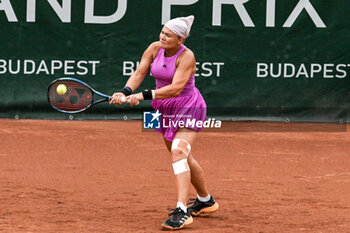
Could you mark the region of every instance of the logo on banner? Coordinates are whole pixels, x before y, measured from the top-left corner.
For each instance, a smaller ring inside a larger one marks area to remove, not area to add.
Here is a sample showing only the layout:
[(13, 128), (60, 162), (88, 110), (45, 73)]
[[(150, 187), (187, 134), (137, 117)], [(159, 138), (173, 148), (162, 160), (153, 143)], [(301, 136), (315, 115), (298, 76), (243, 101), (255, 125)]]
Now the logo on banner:
[(181, 115), (183, 114), (169, 115), (160, 113), (158, 109), (156, 112), (143, 112), (143, 129), (158, 129), (162, 128), (164, 129), (175, 130), (175, 131), (179, 128), (216, 128), (221, 128), (222, 124), (221, 120), (215, 120), (215, 118), (211, 118), (204, 120), (197, 119), (191, 115)]
[(161, 114), (158, 109), (156, 112), (144, 112), (143, 115), (143, 128), (146, 129), (160, 129), (161, 127)]

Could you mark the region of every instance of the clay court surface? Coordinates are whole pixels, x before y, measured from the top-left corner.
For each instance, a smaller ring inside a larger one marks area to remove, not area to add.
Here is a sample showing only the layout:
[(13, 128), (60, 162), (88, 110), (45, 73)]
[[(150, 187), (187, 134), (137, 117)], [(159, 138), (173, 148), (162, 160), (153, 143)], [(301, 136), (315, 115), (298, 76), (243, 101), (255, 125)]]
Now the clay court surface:
[[(167, 208), (175, 208), (176, 196), (170, 157), (159, 134), (152, 132), (143, 132), (141, 121), (55, 121), (33, 120), (0, 120), (0, 232), (148, 232), (163, 232), (160, 225), (168, 216)], [(350, 137), (349, 124), (345, 130), (317, 132), (310, 130), (298, 132), (260, 130), (264, 125), (257, 123), (245, 123), (250, 128), (249, 132), (201, 132), (193, 146), (194, 155), (206, 172), (209, 189), (220, 205), (218, 212), (206, 217), (195, 218), (193, 223), (181, 232), (350, 232)], [(306, 125), (291, 125), (302, 129)], [(240, 123), (235, 123), (235, 127), (241, 127)], [(192, 197), (196, 194), (192, 188)], [(261, 128), (254, 132), (254, 127)]]

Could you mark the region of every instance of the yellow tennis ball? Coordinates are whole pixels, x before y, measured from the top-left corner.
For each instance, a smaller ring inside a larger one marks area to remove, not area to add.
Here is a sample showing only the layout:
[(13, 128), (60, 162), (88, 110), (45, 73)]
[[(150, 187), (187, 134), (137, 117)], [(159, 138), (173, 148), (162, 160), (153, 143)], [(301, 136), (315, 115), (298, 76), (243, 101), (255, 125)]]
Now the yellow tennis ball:
[(62, 84), (59, 84), (56, 89), (56, 90), (59, 95), (63, 95), (67, 92), (67, 88), (66, 85)]

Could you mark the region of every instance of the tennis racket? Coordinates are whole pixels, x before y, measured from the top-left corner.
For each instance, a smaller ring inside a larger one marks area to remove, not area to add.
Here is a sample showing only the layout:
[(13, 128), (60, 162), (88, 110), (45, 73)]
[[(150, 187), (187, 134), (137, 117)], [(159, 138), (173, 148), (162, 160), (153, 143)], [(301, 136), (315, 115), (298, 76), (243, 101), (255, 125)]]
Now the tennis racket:
[[(104, 102), (111, 101), (112, 97), (104, 94), (95, 90), (87, 84), (80, 80), (73, 78), (64, 77), (57, 79), (50, 83), (48, 89), (47, 94), (48, 100), (51, 106), (56, 110), (60, 112), (67, 113), (78, 113), (83, 111), (94, 105)], [(122, 102), (126, 102), (125, 96), (121, 98)], [(97, 99), (96, 97), (102, 97)]]

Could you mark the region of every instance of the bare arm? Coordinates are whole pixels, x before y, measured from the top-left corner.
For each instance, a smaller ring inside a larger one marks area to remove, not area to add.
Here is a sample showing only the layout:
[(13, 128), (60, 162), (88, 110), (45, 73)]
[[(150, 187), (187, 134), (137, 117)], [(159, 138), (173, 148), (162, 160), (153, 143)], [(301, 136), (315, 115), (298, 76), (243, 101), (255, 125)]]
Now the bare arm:
[[(150, 66), (154, 59), (159, 49), (159, 44), (158, 42), (154, 42), (146, 49), (142, 56), (141, 61), (138, 67), (134, 73), (130, 76), (126, 84), (129, 87), (134, 91), (140, 86), (144, 79), (148, 71)], [(122, 104), (121, 97), (125, 97), (124, 93), (119, 92), (117, 92), (113, 94), (112, 99), (109, 104), (118, 104), (118, 105)]]
[(135, 72), (131, 75), (126, 84), (129, 87), (134, 91), (138, 88), (143, 81), (148, 72), (150, 66), (154, 59), (159, 48), (158, 42), (154, 42), (147, 48), (143, 54), (139, 65)]

